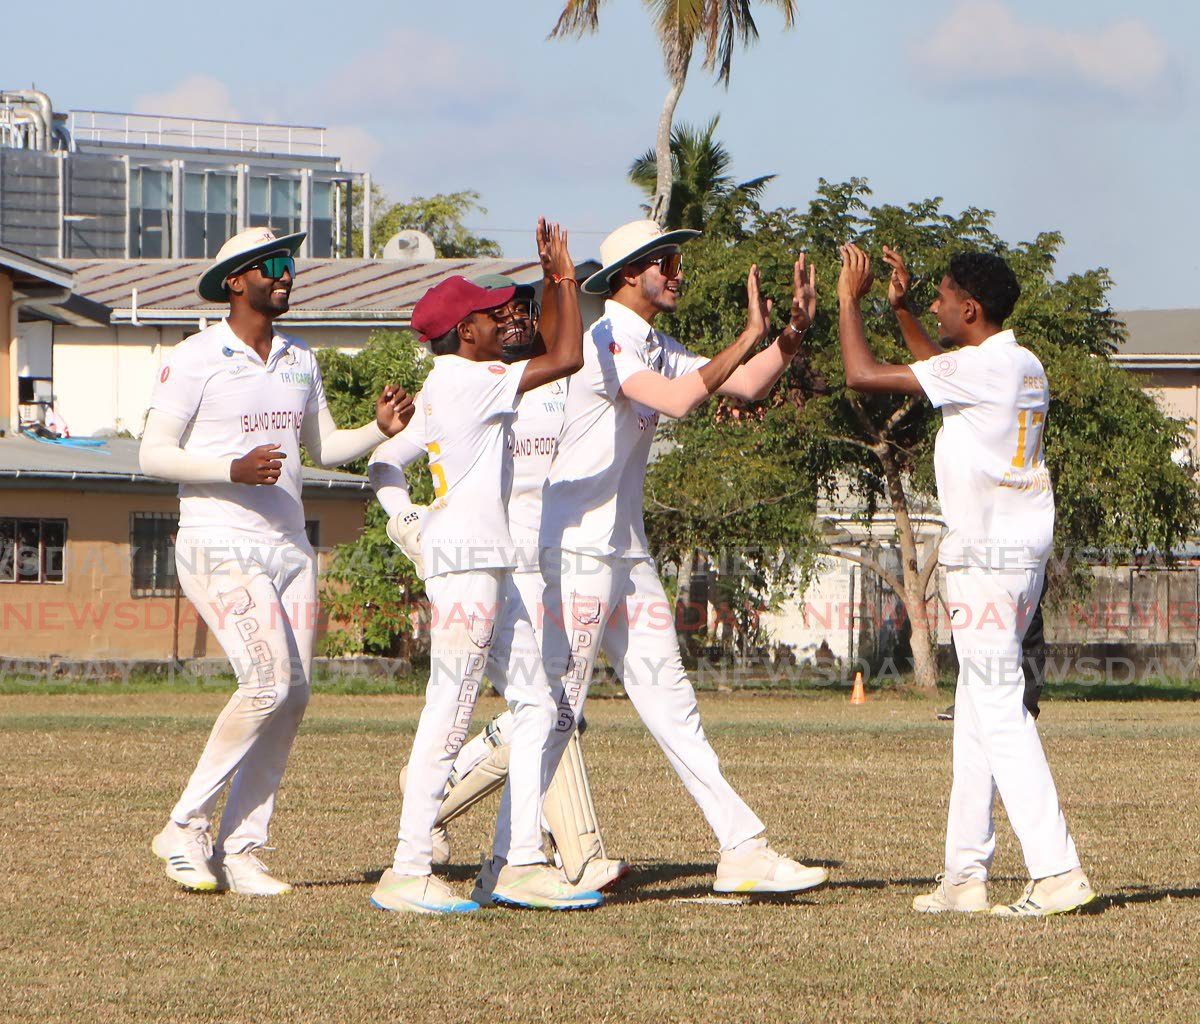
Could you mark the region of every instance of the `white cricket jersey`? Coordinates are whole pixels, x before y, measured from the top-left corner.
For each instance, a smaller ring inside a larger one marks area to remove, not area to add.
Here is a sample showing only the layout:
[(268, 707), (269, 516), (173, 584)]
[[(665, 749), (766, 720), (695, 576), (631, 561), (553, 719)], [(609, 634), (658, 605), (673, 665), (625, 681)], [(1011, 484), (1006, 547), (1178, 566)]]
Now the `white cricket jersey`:
[(659, 417), (657, 412), (626, 397), (619, 389), (634, 374), (651, 369), (672, 380), (701, 368), (709, 359), (690, 352), (674, 339), (653, 329), (644, 319), (624, 305), (608, 299), (603, 317), (591, 326), (584, 340), (584, 367), (570, 378), (563, 431), (546, 487), (541, 535), (541, 546), (615, 557), (646, 557), (648, 553), (643, 521), (643, 492), (646, 467)]
[[(511, 481), (507, 509), (510, 534), (513, 542), (516, 571), (539, 571), (538, 542), (543, 503), (543, 491), (563, 425), (567, 384), (566, 380), (557, 380), (525, 393), (519, 402), (507, 438), (507, 446), (512, 458)], [(413, 416), (402, 432), (378, 447), (371, 462), (384, 461), (402, 469), (427, 450), (423, 394), (417, 394)], [(523, 363), (514, 364), (514, 372), (523, 372)]]
[(961, 348), (911, 365), (916, 377), (934, 406), (943, 410), (943, 425), (935, 441), (935, 472), (942, 513), (948, 528), (939, 552), (939, 561), (946, 566), (979, 566), (997, 569), (1033, 569), (1044, 563), (1052, 544), (1055, 511), (1051, 482), (1043, 457), (1043, 440), (1050, 395), (1044, 368), (1034, 354), (1017, 344), (1013, 331), (1005, 330), (990, 337), (978, 346)]
[(428, 451), (435, 498), (421, 536), (421, 548), (427, 578), (453, 572), (489, 568), (511, 568), (515, 563), (506, 507), (512, 480), (512, 459), (508, 449), (508, 433), (519, 397), (524, 365), (508, 366), (500, 362), (475, 362), (456, 355), (438, 356), (420, 394), (425, 447)]
[(222, 321), (182, 341), (167, 356), (152, 394), (150, 407), (189, 422), (180, 444), (184, 452), (209, 457), (241, 457), (260, 445), (277, 443), (286, 457), (275, 485), (249, 485), (230, 482), (180, 485), (180, 527), (214, 527), (239, 529), (277, 537), (304, 532), (300, 447), (302, 421), (315, 416), (326, 401), (321, 376), (314, 354), (303, 342), (275, 332), (266, 363)]

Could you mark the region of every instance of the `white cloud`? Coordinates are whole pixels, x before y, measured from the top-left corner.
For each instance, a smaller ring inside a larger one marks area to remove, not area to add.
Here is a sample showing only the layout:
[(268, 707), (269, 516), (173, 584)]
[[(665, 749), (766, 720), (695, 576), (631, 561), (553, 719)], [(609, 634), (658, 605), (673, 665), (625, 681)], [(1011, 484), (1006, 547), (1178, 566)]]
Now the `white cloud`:
[(1064, 86), (1072, 90), (1136, 101), (1157, 101), (1169, 98), (1177, 85), (1177, 69), (1166, 41), (1140, 18), (1125, 18), (1098, 29), (1074, 30), (1022, 21), (1007, 4), (998, 0), (964, 0), (920, 43), (913, 47), (911, 57), (918, 73), (936, 87), (957, 83), (999, 87)]
[(326, 135), (326, 150), (342, 158), (343, 167), (353, 170), (369, 172), (373, 170), (383, 149), (383, 144), (372, 132), (358, 125), (329, 125)]
[(244, 120), (239, 108), (233, 101), (229, 88), (221, 81), (208, 75), (198, 74), (185, 78), (166, 92), (136, 96), (133, 103), (134, 111), (139, 113), (224, 120)]

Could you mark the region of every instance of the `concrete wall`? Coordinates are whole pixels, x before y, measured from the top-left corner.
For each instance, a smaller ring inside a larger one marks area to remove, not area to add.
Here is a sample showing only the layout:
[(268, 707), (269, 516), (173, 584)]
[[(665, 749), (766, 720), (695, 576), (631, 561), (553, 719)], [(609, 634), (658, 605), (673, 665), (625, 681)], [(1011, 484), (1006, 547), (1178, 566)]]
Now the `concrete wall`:
[[(76, 660), (165, 660), (171, 658), (177, 628), (179, 657), (222, 657), (222, 651), (185, 598), (131, 597), (130, 546), (131, 512), (178, 513), (178, 500), (172, 493), (103, 492), (61, 489), (6, 489), (0, 492), (0, 509), (5, 517), (59, 518), (68, 520), (64, 583), (58, 584), (0, 583), (0, 658), (43, 660), (55, 657)], [(306, 518), (319, 521), (319, 540), (322, 550), (355, 539), (361, 528), (365, 502), (353, 497), (305, 497)], [(323, 550), (318, 559), (322, 571), (328, 566), (329, 554)]]

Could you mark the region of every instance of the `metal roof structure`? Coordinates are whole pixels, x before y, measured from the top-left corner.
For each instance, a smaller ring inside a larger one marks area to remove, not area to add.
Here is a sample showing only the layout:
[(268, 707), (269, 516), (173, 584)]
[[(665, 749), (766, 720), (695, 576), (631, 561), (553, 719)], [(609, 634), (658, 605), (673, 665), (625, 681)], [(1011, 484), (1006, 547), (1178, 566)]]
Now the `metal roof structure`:
[[(22, 435), (0, 436), (0, 487), (85, 487), (89, 489), (135, 489), (174, 491), (176, 484), (147, 476), (141, 472), (138, 456), (139, 440), (126, 438), (87, 439), (86, 445), (76, 441), (38, 441)], [(339, 492), (348, 498), (369, 491), (369, 480), (354, 474), (305, 467), (302, 472), (304, 494), (314, 496), (325, 491)]]
[(1129, 368), (1146, 369), (1169, 369), (1182, 368), (1195, 369), (1200, 362), (1200, 309), (1167, 309), (1163, 310), (1132, 310), (1117, 313), (1128, 328), (1128, 337), (1114, 357), (1114, 361)]
[[(308, 325), (407, 326), (413, 306), (429, 287), (454, 274), (475, 277), (487, 274), (503, 274), (523, 282), (541, 281), (542, 271), (537, 260), (491, 259), (439, 259), (422, 263), (356, 259), (299, 259), (290, 312), (279, 319), (281, 324)], [(75, 292), (111, 309), (111, 323), (156, 326), (191, 324), (202, 318), (219, 318), (228, 307), (202, 301), (194, 292), (196, 280), (211, 260), (184, 260), (66, 259), (62, 264), (75, 273)], [(593, 263), (580, 263), (580, 274)]]
[(0, 270), (12, 279), (14, 292), (22, 299), (21, 316), (77, 324), (108, 323), (108, 309), (102, 305), (89, 301), (74, 293), (74, 275), (70, 269), (58, 263), (52, 263), (7, 247), (0, 247)]

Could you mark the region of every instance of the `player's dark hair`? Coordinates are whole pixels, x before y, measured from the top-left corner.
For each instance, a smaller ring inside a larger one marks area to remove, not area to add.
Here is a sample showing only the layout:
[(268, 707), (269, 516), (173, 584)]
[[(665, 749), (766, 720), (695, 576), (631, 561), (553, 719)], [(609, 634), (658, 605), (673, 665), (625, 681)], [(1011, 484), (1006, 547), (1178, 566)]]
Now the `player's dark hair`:
[(457, 325), (442, 336), (431, 340), (429, 344), (432, 355), (437, 356), (458, 353), (460, 346)]
[(960, 253), (951, 257), (948, 275), (958, 288), (979, 303), (988, 322), (1001, 327), (1012, 312), (1020, 295), (1020, 287), (1015, 274), (1004, 259), (992, 253)]

